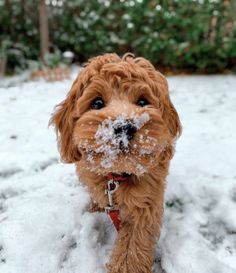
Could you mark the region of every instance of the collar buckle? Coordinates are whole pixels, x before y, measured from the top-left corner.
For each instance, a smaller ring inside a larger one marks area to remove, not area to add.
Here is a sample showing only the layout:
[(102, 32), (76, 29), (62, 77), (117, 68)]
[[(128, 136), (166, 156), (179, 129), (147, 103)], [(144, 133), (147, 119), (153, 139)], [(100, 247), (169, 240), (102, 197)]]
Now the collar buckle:
[(109, 195), (108, 196), (108, 207), (106, 207), (106, 211), (108, 209), (113, 209), (113, 200), (112, 196), (117, 189), (118, 189), (119, 185), (119, 183), (117, 181), (110, 179), (107, 184), (107, 189), (105, 190), (105, 194)]

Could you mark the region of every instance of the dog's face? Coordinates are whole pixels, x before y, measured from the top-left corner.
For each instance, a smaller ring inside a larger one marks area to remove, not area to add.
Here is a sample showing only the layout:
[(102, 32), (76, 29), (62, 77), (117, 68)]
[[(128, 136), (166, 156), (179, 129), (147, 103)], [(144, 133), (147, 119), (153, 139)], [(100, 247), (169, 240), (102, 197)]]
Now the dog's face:
[(167, 83), (163, 75), (156, 71), (148, 61), (142, 58), (135, 58), (127, 54), (122, 59), (114, 54), (107, 54), (91, 60), (76, 79), (65, 101), (60, 104), (59, 108), (51, 119), (60, 133), (59, 142), (62, 158), (67, 162), (79, 162), (82, 166), (90, 171), (105, 175), (110, 172), (117, 173), (131, 173), (139, 176), (149, 171), (157, 165), (171, 158), (174, 141), (180, 132), (180, 125), (178, 116), (169, 98)]

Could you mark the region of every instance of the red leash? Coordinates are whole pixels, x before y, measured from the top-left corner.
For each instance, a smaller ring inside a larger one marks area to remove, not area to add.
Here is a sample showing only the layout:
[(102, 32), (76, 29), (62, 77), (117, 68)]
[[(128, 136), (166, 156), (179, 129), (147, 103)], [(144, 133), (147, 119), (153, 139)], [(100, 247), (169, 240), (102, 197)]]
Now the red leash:
[(108, 205), (105, 209), (105, 210), (110, 218), (117, 231), (119, 231), (121, 222), (119, 215), (119, 210), (115, 209), (113, 205), (113, 202), (112, 195), (118, 188), (120, 183), (124, 181), (127, 181), (127, 177), (125, 176), (118, 176), (111, 173), (108, 174), (108, 179), (107, 188), (105, 192), (108, 196)]
[(121, 222), (119, 215), (119, 210), (115, 210), (111, 209), (106, 211), (108, 212), (107, 213), (111, 220), (117, 231), (119, 231)]

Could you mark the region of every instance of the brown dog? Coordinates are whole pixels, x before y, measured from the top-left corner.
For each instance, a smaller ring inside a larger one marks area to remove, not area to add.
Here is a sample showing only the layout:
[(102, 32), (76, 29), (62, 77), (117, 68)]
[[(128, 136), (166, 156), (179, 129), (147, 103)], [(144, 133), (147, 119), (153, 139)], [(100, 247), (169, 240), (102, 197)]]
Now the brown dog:
[(181, 131), (181, 127), (178, 115), (170, 100), (167, 82), (164, 76), (153, 68), (150, 62), (143, 58), (136, 58), (131, 54), (126, 54), (121, 58), (114, 54), (106, 54), (90, 60), (74, 82), (65, 100), (59, 104), (57, 109), (51, 120), (55, 126), (58, 133), (58, 141), (62, 159), (68, 163), (75, 163), (80, 180), (86, 185), (93, 201), (101, 210), (108, 206), (109, 212), (114, 209), (113, 204), (120, 212), (120, 226), (119, 219), (112, 218), (119, 231), (108, 267), (108, 273), (152, 273), (153, 256), (155, 241), (159, 237), (163, 210), (165, 179), (168, 173), (169, 163), (173, 155), (175, 142)]

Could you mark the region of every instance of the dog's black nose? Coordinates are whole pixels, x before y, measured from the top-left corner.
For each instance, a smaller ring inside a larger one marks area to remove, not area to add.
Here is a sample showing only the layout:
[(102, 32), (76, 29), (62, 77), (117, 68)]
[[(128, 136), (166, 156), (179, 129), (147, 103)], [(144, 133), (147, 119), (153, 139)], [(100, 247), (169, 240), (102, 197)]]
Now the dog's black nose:
[(123, 136), (124, 135), (126, 135), (127, 139), (130, 140), (133, 138), (135, 133), (136, 133), (137, 129), (134, 125), (130, 123), (125, 123), (127, 124), (116, 124), (115, 128), (114, 126), (114, 131), (116, 138), (119, 138)]

